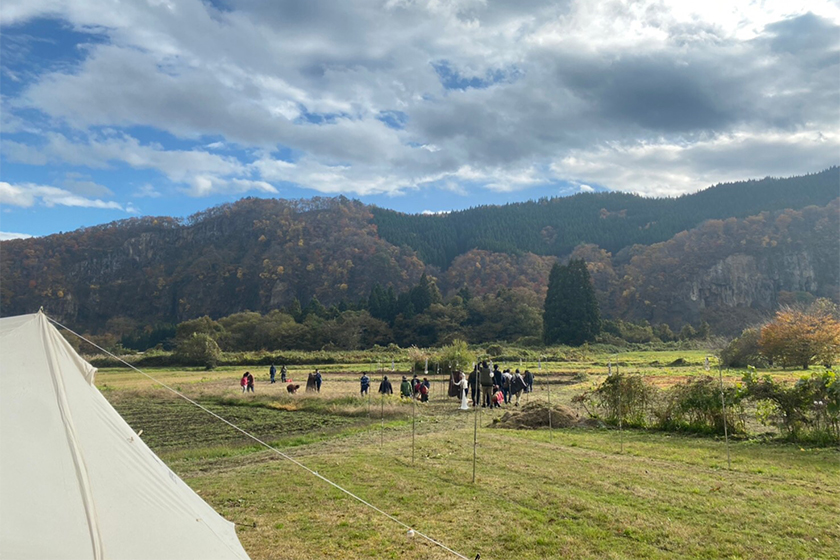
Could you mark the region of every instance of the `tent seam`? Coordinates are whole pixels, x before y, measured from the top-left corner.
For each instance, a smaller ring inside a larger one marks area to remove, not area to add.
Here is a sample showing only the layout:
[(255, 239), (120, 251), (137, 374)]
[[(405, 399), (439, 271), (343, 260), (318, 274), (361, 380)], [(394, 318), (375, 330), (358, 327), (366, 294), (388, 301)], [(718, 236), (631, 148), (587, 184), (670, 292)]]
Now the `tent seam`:
[(102, 540), (97, 520), (95, 505), (91, 491), (90, 482), (82, 454), (79, 448), (63, 382), (59, 378), (55, 362), (55, 356), (45, 339), (47, 322), (41, 322), (45, 316), (39, 312), (39, 326), (41, 342), (44, 349), (51, 376), (62, 421), (76, 472), (76, 476), (80, 486), (80, 492), (87, 519), (93, 553), (95, 560), (103, 560), (104, 554)]

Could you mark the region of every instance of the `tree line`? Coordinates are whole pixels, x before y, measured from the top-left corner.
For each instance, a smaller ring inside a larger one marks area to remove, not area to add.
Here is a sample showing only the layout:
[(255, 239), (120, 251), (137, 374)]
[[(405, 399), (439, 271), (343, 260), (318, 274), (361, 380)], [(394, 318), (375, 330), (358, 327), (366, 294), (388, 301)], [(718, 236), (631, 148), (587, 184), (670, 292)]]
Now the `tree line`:
[(445, 269), (459, 256), (475, 248), (504, 253), (533, 253), (539, 255), (569, 255), (579, 244), (594, 244), (613, 254), (637, 244), (648, 245), (664, 241), (709, 219), (737, 218), (789, 208), (798, 209), (811, 205), (824, 206), (837, 197), (837, 186), (840, 181), (840, 168), (833, 167), (819, 173), (783, 179), (771, 178), (716, 185), (699, 192), (674, 198), (648, 198), (620, 192), (584, 193), (569, 197), (543, 198), (538, 200), (497, 206), (484, 206), (438, 215), (412, 215), (375, 207), (371, 210), (380, 236), (398, 246), (405, 245), (415, 250), (424, 262)]

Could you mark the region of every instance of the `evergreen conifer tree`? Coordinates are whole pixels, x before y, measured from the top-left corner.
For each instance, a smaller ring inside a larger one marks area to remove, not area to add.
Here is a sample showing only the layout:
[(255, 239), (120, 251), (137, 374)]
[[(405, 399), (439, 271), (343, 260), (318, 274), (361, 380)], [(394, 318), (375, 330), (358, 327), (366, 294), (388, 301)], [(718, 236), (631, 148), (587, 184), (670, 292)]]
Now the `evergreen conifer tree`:
[(303, 317), (303, 311), (300, 302), (298, 298), (294, 298), (294, 299), (287, 309), (287, 313), (289, 314), (298, 322), (302, 321)]
[(545, 344), (566, 344), (576, 346), (592, 340), (600, 333), (601, 323), (599, 309), (590, 275), (583, 260), (572, 260), (566, 265), (555, 264), (550, 272), (543, 319), (544, 330), (543, 331)]

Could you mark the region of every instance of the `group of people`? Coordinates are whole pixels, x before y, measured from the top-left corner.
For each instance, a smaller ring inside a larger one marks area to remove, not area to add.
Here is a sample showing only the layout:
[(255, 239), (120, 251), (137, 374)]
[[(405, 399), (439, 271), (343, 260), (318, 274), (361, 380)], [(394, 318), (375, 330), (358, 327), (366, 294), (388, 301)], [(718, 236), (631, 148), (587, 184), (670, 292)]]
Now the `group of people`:
[(254, 392), (254, 378), (251, 373), (246, 371), (240, 380), (241, 389), (243, 393), (248, 392)]
[[(254, 392), (254, 377), (250, 372), (246, 371), (240, 380), (241, 389), (243, 393), (248, 392)], [(320, 392), (321, 380), (321, 373), (316, 369), (314, 374), (309, 374), (309, 378), (307, 382), (307, 391), (313, 390)], [(294, 393), (299, 385), (291, 386), (291, 378), (288, 378), (288, 371), (286, 365), (282, 365), (280, 371), (280, 382), (289, 384), (288, 388), (290, 393)], [(269, 375), (270, 383), (273, 384), (276, 382), (277, 367), (272, 363), (269, 369)]]
[[(431, 385), (430, 381), (425, 377), (421, 380), (416, 374), (410, 381), (407, 376), (403, 376), (400, 386), (400, 397), (408, 399), (416, 399), (422, 402), (428, 402)], [(393, 386), (387, 375), (385, 375), (380, 383), (378, 392), (382, 395), (390, 395), (394, 393)], [(360, 379), (362, 396), (367, 395), (370, 387), (370, 378), (365, 372)]]
[(322, 383), (322, 376), (319, 370), (315, 368), (315, 372), (308, 375), (306, 387), (306, 392), (320, 392)]
[[(500, 371), (498, 364), (493, 364), (492, 369), (486, 360), (475, 365), (468, 377), (461, 371), (454, 372), (450, 382), (449, 396), (460, 397), (460, 408), (467, 410), (471, 399), (472, 407), (498, 407), (513, 402), (514, 406), (518, 406), (522, 394), (533, 391), (534, 376), (529, 370), (525, 370), (523, 375), (518, 368), (513, 372), (508, 368)], [(407, 376), (403, 376), (400, 385), (400, 398), (416, 399), (426, 403), (429, 399), (430, 383), (427, 377), (420, 379), (416, 373), (410, 381)], [(307, 378), (306, 392), (320, 392), (322, 381), (322, 373), (316, 368)], [(245, 372), (240, 381), (242, 392), (254, 392), (254, 376), (249, 372)], [(363, 373), (360, 379), (360, 393), (362, 397), (369, 395), (371, 379), (367, 373)], [(380, 383), (378, 392), (383, 395), (389, 395), (394, 393), (393, 387), (386, 374)], [(287, 367), (283, 365), (280, 371), (280, 381), (284, 383), (291, 380), (287, 378)], [(275, 384), (276, 368), (272, 363), (269, 372), (270, 382)]]
[(533, 391), (534, 375), (527, 369), (523, 375), (518, 368), (512, 373), (509, 368), (502, 371), (496, 363), (491, 370), (486, 360), (475, 366), (469, 376), (465, 376), (463, 372), (458, 372), (457, 379), (452, 379), (450, 394), (453, 390), (460, 393), (462, 410), (468, 408), (467, 392), (469, 393), (474, 407), (480, 403), (482, 407), (499, 407), (503, 404), (509, 404), (515, 399), (514, 407), (519, 405), (521, 395)]
[[(274, 364), (272, 364), (269, 371), (270, 379), (270, 383), (274, 384), (276, 375), (276, 368)], [(281, 376), (280, 381), (283, 383), (287, 382), (287, 369), (284, 364), (281, 368)]]

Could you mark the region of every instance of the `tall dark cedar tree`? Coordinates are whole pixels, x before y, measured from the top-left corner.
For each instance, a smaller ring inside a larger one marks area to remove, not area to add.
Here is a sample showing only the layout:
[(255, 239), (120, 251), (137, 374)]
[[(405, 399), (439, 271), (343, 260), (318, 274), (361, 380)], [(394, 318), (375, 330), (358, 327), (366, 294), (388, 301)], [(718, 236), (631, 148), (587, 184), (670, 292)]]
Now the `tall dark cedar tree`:
[(543, 318), (544, 326), (544, 340), (546, 344), (564, 344), (576, 346), (592, 340), (599, 334), (601, 325), (599, 309), (590, 275), (583, 260), (572, 260), (566, 265), (555, 264), (550, 273)]

